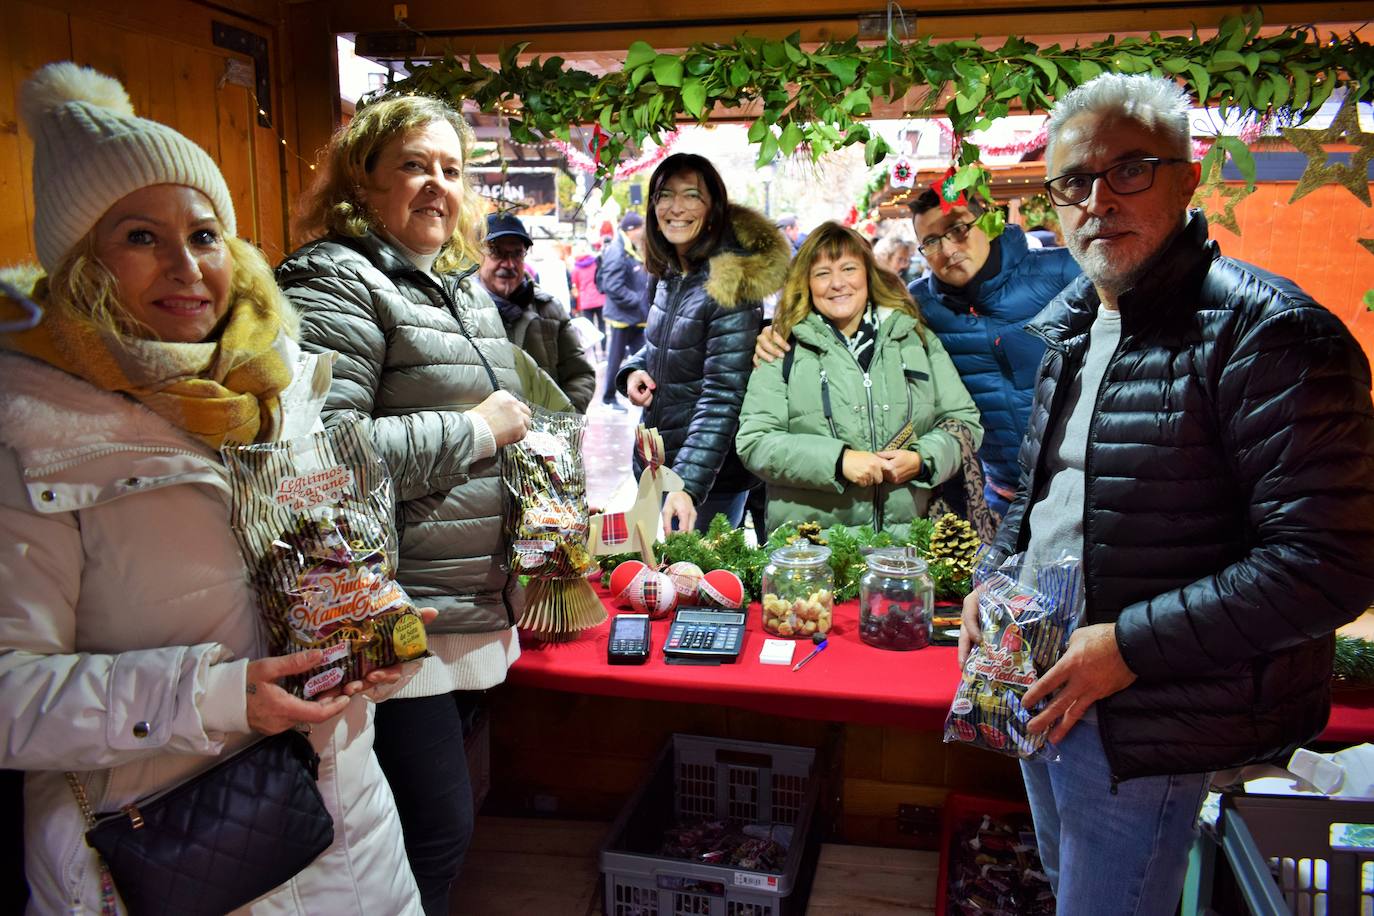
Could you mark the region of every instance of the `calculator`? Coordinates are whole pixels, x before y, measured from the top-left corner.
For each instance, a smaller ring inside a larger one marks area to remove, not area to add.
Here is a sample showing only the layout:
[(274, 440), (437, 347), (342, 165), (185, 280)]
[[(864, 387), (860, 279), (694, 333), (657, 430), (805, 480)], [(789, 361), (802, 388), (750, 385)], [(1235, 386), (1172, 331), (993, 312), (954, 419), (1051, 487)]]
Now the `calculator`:
[(697, 607), (678, 608), (663, 648), (666, 658), (689, 659), (701, 662), (735, 662), (744, 646), (746, 616), (744, 612)]

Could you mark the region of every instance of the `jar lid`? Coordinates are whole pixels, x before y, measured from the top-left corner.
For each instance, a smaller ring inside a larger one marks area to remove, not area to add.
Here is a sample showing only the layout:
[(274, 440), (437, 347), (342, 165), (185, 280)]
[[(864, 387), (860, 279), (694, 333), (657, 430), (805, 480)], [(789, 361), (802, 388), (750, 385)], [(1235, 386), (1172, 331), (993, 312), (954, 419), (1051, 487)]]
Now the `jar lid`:
[(816, 545), (807, 543), (784, 546), (773, 551), (770, 556), (771, 562), (784, 566), (797, 567), (816, 566), (827, 562), (831, 554), (831, 549), (826, 546)]
[(866, 557), (868, 569), (888, 575), (903, 577), (915, 577), (928, 573), (928, 563), (915, 554), (914, 549), (906, 548), (886, 548), (873, 551)]

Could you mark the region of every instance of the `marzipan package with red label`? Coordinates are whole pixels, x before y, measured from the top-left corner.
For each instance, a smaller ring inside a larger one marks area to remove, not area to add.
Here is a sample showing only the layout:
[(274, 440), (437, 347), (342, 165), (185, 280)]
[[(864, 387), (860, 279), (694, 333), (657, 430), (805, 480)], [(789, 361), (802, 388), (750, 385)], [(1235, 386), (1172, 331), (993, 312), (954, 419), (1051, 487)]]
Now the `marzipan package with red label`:
[(370, 671), (427, 654), (424, 625), (395, 576), (397, 549), (391, 480), (360, 426), (355, 421), (289, 441), (228, 448), (222, 451), (232, 486), (232, 526), (249, 569), (274, 656), (316, 648), (324, 651), (325, 663), (303, 675), (287, 679), (286, 688), (306, 699), (367, 675)]

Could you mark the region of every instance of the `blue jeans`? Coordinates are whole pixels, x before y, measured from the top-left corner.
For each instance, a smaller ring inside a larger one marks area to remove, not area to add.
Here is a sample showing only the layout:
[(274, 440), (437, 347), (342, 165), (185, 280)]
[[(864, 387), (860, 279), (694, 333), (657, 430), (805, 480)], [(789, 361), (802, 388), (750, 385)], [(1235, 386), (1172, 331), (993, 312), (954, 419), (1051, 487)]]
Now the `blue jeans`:
[(738, 528), (742, 523), (749, 490), (730, 493), (720, 493), (712, 491), (697, 508), (698, 513), (695, 528), (702, 533), (706, 532), (711, 522), (717, 514), (725, 514), (732, 527)]
[(1111, 792), (1111, 776), (1096, 722), (1080, 721), (1058, 747), (1061, 758), (1056, 762), (1022, 761), (1021, 766), (1032, 812), (1042, 862), (1056, 896), (1059, 915), (1068, 916), (1172, 916), (1178, 906), (1186, 871), (1188, 851), (1197, 834), (1196, 819), (1209, 783), (1210, 774), (1137, 778), (1119, 783), (1115, 796)]

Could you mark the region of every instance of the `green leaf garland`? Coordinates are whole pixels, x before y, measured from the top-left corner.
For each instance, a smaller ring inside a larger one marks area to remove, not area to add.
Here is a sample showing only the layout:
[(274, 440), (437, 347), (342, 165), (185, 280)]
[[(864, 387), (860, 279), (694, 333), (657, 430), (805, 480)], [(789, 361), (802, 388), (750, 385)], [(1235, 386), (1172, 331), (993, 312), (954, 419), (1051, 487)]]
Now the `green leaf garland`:
[[(869, 164), (880, 162), (891, 149), (861, 122), (875, 100), (908, 100), (909, 116), (948, 116), (957, 137), (985, 128), (1016, 105), (1028, 112), (1041, 111), (1076, 86), (1106, 71), (1158, 74), (1182, 79), (1199, 104), (1263, 115), (1278, 112), (1301, 124), (1311, 117), (1337, 86), (1350, 87), (1363, 100), (1374, 99), (1374, 47), (1352, 34), (1322, 38), (1312, 26), (1261, 36), (1258, 11), (1223, 19), (1214, 37), (1109, 38), (1085, 45), (1043, 47), (1014, 36), (995, 49), (971, 40), (935, 42), (929, 37), (862, 47), (856, 38), (828, 42), (808, 53), (796, 33), (781, 41), (743, 35), (728, 43), (696, 43), (680, 54), (663, 54), (641, 40), (629, 45), (624, 68), (599, 76), (569, 67), (559, 58), (520, 63), (524, 42), (500, 51), (498, 69), (452, 56), (420, 67), (390, 89), (436, 95), (456, 103), (470, 98), (484, 111), (506, 111), (513, 139), (524, 143), (566, 134), (569, 125), (599, 123), (608, 136), (597, 160), (601, 176), (610, 176), (628, 146), (659, 139), (683, 120), (706, 121), (714, 112), (762, 105), (748, 135), (759, 148), (759, 162), (805, 147), (814, 159), (838, 148), (861, 142)], [(960, 172), (977, 168), (978, 148), (964, 142), (955, 153)], [(1227, 144), (1244, 179), (1253, 186), (1254, 161)], [(962, 179), (975, 193), (986, 194), (986, 179)]]

